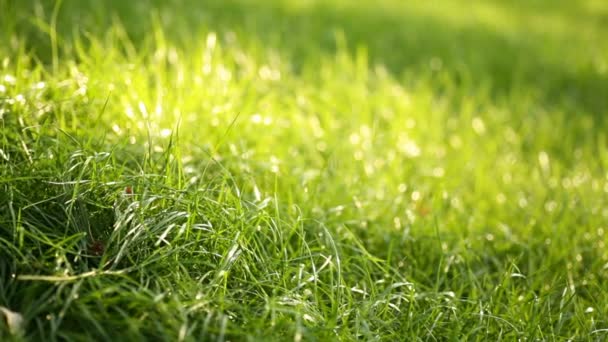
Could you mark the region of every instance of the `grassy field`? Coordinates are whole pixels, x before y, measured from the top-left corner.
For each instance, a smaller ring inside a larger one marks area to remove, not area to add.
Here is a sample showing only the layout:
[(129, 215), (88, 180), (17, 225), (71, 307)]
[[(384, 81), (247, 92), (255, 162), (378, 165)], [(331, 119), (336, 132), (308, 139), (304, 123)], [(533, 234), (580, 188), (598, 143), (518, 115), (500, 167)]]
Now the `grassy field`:
[(605, 341), (608, 337), (608, 6), (604, 0), (351, 1), (347, 0), (196, 0), (88, 1), (0, 0), (0, 340), (332, 341), (337, 340)]

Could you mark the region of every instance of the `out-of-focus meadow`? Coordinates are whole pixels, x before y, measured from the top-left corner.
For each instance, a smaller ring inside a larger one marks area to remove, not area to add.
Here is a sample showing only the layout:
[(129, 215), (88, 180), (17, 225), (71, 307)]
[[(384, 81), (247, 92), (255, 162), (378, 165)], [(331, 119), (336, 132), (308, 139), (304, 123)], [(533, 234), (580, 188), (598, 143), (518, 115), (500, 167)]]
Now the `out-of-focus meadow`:
[(0, 337), (31, 340), (49, 339), (282, 340), (424, 340), (605, 339), (608, 331), (608, 253), (606, 249), (608, 222), (608, 5), (603, 1), (446, 0), (433, 2), (317, 0), (26, 1), (0, 0), (0, 305), (22, 316), (22, 324), (0, 319)]

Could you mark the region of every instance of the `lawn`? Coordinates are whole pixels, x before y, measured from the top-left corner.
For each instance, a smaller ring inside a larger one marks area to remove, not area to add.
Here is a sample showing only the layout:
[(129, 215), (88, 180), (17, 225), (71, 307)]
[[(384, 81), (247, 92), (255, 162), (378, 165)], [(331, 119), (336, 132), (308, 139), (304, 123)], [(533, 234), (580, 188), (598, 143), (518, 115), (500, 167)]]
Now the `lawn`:
[(608, 3), (602, 0), (439, 0), (435, 1), (265, 0), (62, 0), (0, 0), (0, 340), (140, 341), (327, 341), (340, 340), (603, 341), (608, 339), (608, 27)]

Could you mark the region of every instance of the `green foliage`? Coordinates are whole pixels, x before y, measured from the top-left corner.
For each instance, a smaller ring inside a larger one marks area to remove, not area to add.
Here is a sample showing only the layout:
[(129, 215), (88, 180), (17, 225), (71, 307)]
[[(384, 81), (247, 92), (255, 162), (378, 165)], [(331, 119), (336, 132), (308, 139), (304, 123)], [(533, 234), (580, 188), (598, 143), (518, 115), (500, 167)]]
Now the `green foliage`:
[(0, 305), (23, 316), (22, 333), (10, 332), (6, 320), (0, 319), (0, 340), (420, 340), (604, 340), (608, 330), (607, 174), (608, 56), (608, 7), (601, 1), (445, 1), (432, 2), (317, 0), (23, 1), (0, 0)]

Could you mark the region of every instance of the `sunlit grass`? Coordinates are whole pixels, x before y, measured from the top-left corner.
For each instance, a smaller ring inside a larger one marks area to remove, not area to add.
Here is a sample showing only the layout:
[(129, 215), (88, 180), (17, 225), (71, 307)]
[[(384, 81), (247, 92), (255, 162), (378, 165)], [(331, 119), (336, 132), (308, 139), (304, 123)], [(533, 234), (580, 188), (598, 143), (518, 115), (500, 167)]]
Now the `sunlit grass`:
[(0, 0), (0, 131), (0, 305), (24, 316), (16, 336), (0, 319), (0, 338), (48, 339), (289, 340), (542, 339), (602, 340), (606, 336), (608, 257), (606, 247), (608, 175), (607, 121), (608, 107), (607, 7), (600, 2), (446, 1), (433, 5), (383, 1), (371, 4), (342, 1), (161, 1), (49, 2)]

